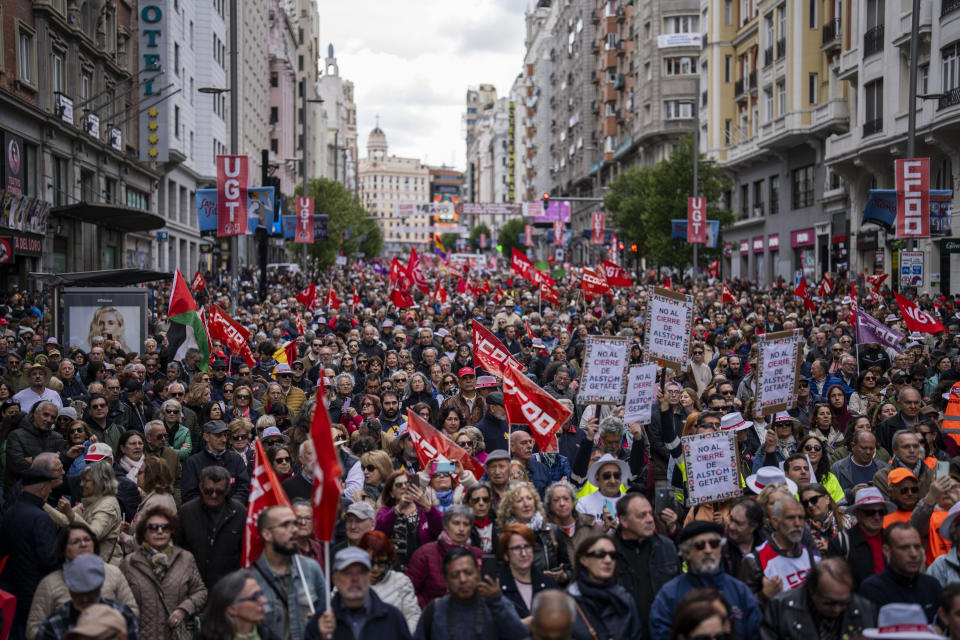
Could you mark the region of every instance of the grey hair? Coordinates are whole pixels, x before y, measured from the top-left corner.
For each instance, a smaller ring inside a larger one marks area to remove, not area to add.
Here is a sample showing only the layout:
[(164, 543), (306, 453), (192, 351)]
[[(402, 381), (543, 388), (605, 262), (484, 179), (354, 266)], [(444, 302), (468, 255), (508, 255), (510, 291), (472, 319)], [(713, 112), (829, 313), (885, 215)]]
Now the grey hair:
[(900, 429), (895, 431), (891, 439), (892, 447), (895, 450), (897, 446), (897, 441), (901, 436), (906, 435), (917, 435), (917, 433), (911, 429)]
[(469, 522), (473, 523), (474, 515), (474, 510), (468, 506), (460, 504), (453, 504), (443, 513), (442, 524), (444, 528), (451, 522), (453, 518), (458, 516), (467, 518)]
[(81, 473), (81, 477), (85, 477), (89, 476), (94, 488), (93, 496), (111, 496), (116, 497), (118, 488), (118, 482), (112, 465), (108, 460), (104, 459), (85, 466)]
[(159, 426), (161, 428), (166, 432), (166, 427), (161, 420), (149, 420), (144, 426), (144, 433), (145, 435), (149, 433), (153, 427)]
[(311, 447), (313, 446), (312, 440), (308, 439), (301, 443), (298, 449), (298, 456), (303, 456), (305, 451), (308, 446)]
[(598, 431), (601, 437), (608, 433), (614, 433), (621, 437), (625, 435), (627, 430), (627, 427), (623, 420), (615, 416), (611, 415), (604, 419), (600, 422)]
[(231, 477), (230, 472), (224, 467), (217, 465), (212, 465), (202, 469), (200, 476), (200, 482), (209, 480), (215, 483), (226, 482), (229, 484)]
[[(412, 390), (412, 383), (413, 379), (418, 377), (422, 379), (424, 386), (424, 392), (428, 392), (432, 387), (432, 383), (428, 377), (424, 373), (417, 371), (410, 376), (403, 389), (403, 399), (405, 400), (410, 397)], [(426, 347), (425, 349), (422, 351), (426, 351)]]
[(792, 495), (782, 497), (776, 501), (773, 505), (771, 512), (771, 516), (779, 520), (783, 517), (783, 511), (787, 502), (797, 503), (796, 499)]
[(180, 402), (174, 399), (168, 399), (163, 402), (161, 406), (161, 411), (165, 412), (168, 408), (172, 408), (176, 409), (181, 417), (183, 416), (182, 408)]
[(350, 384), (351, 392), (355, 385), (355, 381), (353, 376), (349, 373), (341, 373), (334, 378), (334, 382), (333, 386), (337, 389), (339, 388), (339, 384), (341, 380), (348, 380)]
[(474, 443), (476, 452), (485, 451), (485, 440), (481, 431), (478, 428), (471, 426), (461, 428), (462, 432), (469, 436)]
[(40, 469), (49, 473), (54, 473), (54, 464), (59, 458), (59, 454), (51, 452), (42, 452), (35, 456), (30, 466), (31, 469)]
[(564, 489), (568, 490), (573, 501), (575, 508), (577, 501), (577, 491), (571, 483), (565, 480), (560, 480), (549, 485), (544, 492), (544, 503), (545, 511), (550, 512), (550, 506), (554, 492), (559, 489)]
[(531, 607), (531, 614), (534, 618), (542, 613), (565, 612), (570, 616), (571, 624), (576, 621), (577, 616), (576, 605), (572, 597), (566, 593), (558, 589), (546, 589), (534, 595)]
[(259, 417), (256, 423), (255, 428), (259, 430), (277, 426), (276, 420), (275, 416), (268, 414)]

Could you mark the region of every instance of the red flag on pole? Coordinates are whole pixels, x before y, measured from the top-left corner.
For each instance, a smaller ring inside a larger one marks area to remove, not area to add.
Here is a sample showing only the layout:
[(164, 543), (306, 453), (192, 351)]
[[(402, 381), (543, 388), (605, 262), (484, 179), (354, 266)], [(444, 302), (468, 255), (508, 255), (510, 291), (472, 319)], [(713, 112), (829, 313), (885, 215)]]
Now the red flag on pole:
[(605, 259), (602, 263), (602, 269), (608, 284), (612, 287), (632, 287), (632, 278), (627, 271), (615, 263)]
[(503, 384), (504, 406), (509, 424), (523, 424), (531, 426), (531, 433), (539, 448), (544, 449), (550, 447), (554, 435), (572, 414), (571, 410), (550, 395), (520, 372), (507, 368), (504, 372)]
[(726, 283), (722, 283), (722, 295), (721, 304), (731, 303), (738, 306), (738, 302)]
[(514, 247), (512, 251), (511, 262), (511, 270), (515, 273), (527, 279), (532, 281), (533, 263), (526, 254), (518, 250)]
[(667, 289), (672, 290), (673, 288), (672, 282), (670, 276), (668, 275), (663, 285), (663, 287)]
[(429, 286), (424, 275), (421, 262), (415, 248), (411, 248), (410, 256), (407, 267), (407, 272), (412, 282), (423, 294), (429, 294)]
[(247, 514), (242, 552), (242, 566), (248, 567), (260, 556), (263, 546), (257, 527), (257, 520), (261, 512), (265, 509), (272, 506), (291, 506), (286, 494), (264, 452), (261, 442), (258, 438), (255, 443), (254, 465), (251, 479), (250, 496), (247, 507)]
[(195, 292), (202, 290), (206, 288), (207, 284), (200, 270), (195, 273), (192, 283), (192, 287)]
[(358, 296), (357, 291), (356, 285), (355, 284), (353, 288), (352, 305), (354, 309), (355, 309), (357, 305), (359, 305), (361, 301), (360, 297)]
[(526, 336), (530, 338), (533, 344), (533, 347), (538, 349), (544, 355), (549, 355), (549, 352), (544, 345), (541, 338), (536, 335), (533, 330), (528, 321), (524, 318), (524, 323)]
[(905, 298), (898, 293), (894, 292), (895, 297), (906, 325), (910, 331), (914, 331), (934, 334), (947, 330), (942, 324), (930, 314), (923, 310), (913, 302)]
[(407, 429), (411, 436), (411, 440), (414, 445), (421, 468), (428, 469), (430, 463), (436, 460), (459, 461), (465, 470), (469, 471), (479, 480), (485, 473), (482, 465), (468, 453), (447, 437), (433, 427), (425, 420), (410, 409), (407, 409)]
[(852, 281), (850, 287), (851, 308), (850, 321), (851, 325), (856, 329), (857, 325), (856, 322), (858, 310), (857, 295), (856, 287)]
[(708, 267), (708, 272), (711, 277), (715, 278), (719, 278), (719, 258), (711, 263)]
[(542, 299), (553, 304), (559, 304), (559, 297), (558, 290), (553, 286), (543, 281), (540, 285), (540, 294)]
[(316, 283), (311, 283), (310, 286), (299, 293), (295, 296), (296, 300), (300, 302), (309, 311), (313, 311), (316, 304)]
[(805, 309), (811, 312), (815, 310), (815, 305), (811, 298), (807, 288), (805, 279), (802, 277), (794, 292), (795, 296), (802, 298)]
[(602, 274), (589, 267), (584, 267), (582, 273), (581, 288), (586, 294), (593, 295), (604, 295), (610, 292), (610, 288)]
[(524, 367), (514, 358), (503, 344), (488, 330), (475, 320), (472, 321), (473, 335), (474, 361), (476, 365), (502, 379), (504, 369), (510, 367), (522, 372)]
[(828, 275), (824, 273), (822, 281), (818, 288), (818, 296), (825, 297), (833, 293), (834, 287)]
[(438, 278), (436, 289), (434, 295), (435, 300), (441, 304), (447, 303), (449, 295)]
[(341, 492), (340, 479), (342, 470), (337, 452), (333, 442), (331, 423), (325, 405), (318, 402), (315, 406), (310, 432), (314, 450), (313, 481), (314, 535), (318, 541), (329, 543), (332, 539)]
[(325, 306), (331, 307), (335, 310), (339, 310), (340, 306), (340, 302), (331, 283), (328, 291), (325, 302)]

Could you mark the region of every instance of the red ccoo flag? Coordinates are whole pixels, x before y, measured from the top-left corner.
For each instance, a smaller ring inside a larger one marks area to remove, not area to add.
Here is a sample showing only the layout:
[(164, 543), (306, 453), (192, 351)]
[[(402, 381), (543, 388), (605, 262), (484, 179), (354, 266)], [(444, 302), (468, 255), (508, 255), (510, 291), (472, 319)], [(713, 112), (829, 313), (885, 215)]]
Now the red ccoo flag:
[(829, 296), (834, 291), (834, 287), (832, 282), (826, 273), (824, 273), (822, 281), (818, 288), (818, 296), (823, 297)]
[(497, 377), (502, 378), (504, 369), (511, 367), (522, 372), (523, 367), (510, 353), (502, 343), (487, 329), (475, 320), (472, 321), (473, 333), (474, 363)]
[(263, 450), (261, 442), (258, 438), (255, 442), (254, 467), (251, 476), (250, 498), (247, 507), (247, 514), (242, 552), (242, 566), (249, 567), (261, 554), (263, 546), (257, 527), (257, 520), (261, 512), (266, 508), (279, 505), (290, 507), (290, 502)]
[(200, 270), (198, 270), (195, 274), (191, 285), (194, 291), (198, 291), (202, 290), (206, 288), (207, 284)]
[(805, 309), (811, 312), (815, 310), (815, 305), (811, 298), (807, 288), (805, 279), (802, 277), (794, 292), (795, 296), (802, 298)]
[(598, 272), (589, 267), (584, 267), (582, 272), (581, 287), (585, 294), (594, 295), (604, 295), (610, 292), (610, 288), (603, 274), (602, 269)]
[(331, 542), (341, 493), (340, 478), (342, 470), (333, 441), (331, 424), (325, 405), (318, 402), (315, 406), (310, 432), (314, 450), (313, 482), (314, 536), (321, 542)]
[(295, 296), (296, 300), (300, 302), (309, 311), (313, 311), (316, 304), (316, 284), (311, 282), (311, 285), (299, 293)]
[(895, 297), (908, 330), (934, 334), (947, 330), (940, 322), (927, 312), (919, 308), (916, 304), (900, 295), (899, 293), (894, 292)]
[(468, 453), (410, 409), (407, 409), (408, 421), (408, 430), (411, 436), (411, 440), (414, 445), (421, 468), (428, 469), (430, 463), (436, 460), (459, 461), (465, 470), (469, 471), (479, 480), (485, 473), (482, 465)]
[(503, 385), (504, 405), (509, 424), (522, 424), (531, 426), (531, 433), (539, 448), (546, 449), (551, 445), (555, 434), (570, 417), (572, 412), (521, 373), (509, 368), (504, 371)]
[(340, 306), (340, 302), (331, 283), (328, 291), (325, 302), (325, 306), (331, 307), (335, 310), (339, 310)]
[(722, 283), (722, 295), (721, 304), (730, 303), (738, 306), (738, 302), (726, 283)]

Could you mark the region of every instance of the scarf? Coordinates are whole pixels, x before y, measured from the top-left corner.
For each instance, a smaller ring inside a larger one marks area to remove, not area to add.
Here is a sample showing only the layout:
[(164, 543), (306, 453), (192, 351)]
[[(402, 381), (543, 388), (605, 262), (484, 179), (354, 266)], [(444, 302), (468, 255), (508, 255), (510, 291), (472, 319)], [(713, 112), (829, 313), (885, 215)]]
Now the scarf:
[(483, 528), (489, 525), (491, 521), (489, 513), (482, 519), (476, 518), (475, 517), (473, 525), (479, 529)]
[(439, 502), (438, 509), (442, 512), (451, 506), (453, 502), (453, 489), (445, 491), (435, 491), (435, 494)]
[(159, 550), (144, 542), (141, 547), (149, 563), (158, 582), (162, 582), (172, 563), (172, 559), (174, 547), (171, 541), (164, 548)]
[(894, 468), (898, 467), (902, 467), (907, 469), (911, 471), (918, 479), (919, 477), (924, 463), (922, 459), (918, 460), (915, 466), (911, 467), (909, 466), (900, 459), (899, 459), (897, 455), (893, 455), (891, 462), (891, 466)]
[(137, 482), (137, 476), (146, 456), (141, 456), (140, 461), (134, 461), (125, 455), (120, 458), (119, 465), (126, 473), (126, 477), (135, 483)]
[(545, 523), (544, 517), (540, 512), (536, 512), (527, 523), (520, 523), (516, 518), (512, 518), (509, 520), (509, 524), (515, 524), (513, 523), (523, 524), (532, 531), (538, 531), (545, 528), (546, 524)]
[(438, 539), (445, 545), (451, 548), (456, 547), (468, 547), (469, 541), (461, 544), (453, 541), (450, 537), (446, 530), (442, 530), (440, 535)]
[(595, 619), (590, 621), (597, 627), (598, 638), (610, 638), (614, 635), (609, 631), (604, 623), (604, 619), (609, 617), (620, 618), (626, 617), (634, 606), (632, 598), (627, 599), (622, 597), (613, 587), (617, 586), (617, 579), (614, 577), (602, 582), (597, 582), (585, 575), (577, 579), (576, 583), (582, 596), (581, 603), (587, 605), (595, 615)]

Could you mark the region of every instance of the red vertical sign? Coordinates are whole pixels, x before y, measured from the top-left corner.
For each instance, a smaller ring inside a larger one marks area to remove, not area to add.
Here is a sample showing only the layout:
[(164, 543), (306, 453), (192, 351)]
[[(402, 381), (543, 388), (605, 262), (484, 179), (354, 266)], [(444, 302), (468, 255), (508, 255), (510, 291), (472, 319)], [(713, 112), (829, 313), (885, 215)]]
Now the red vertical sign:
[(929, 202), (930, 158), (915, 158), (913, 159), (899, 159), (895, 161), (895, 179), (897, 199), (897, 209), (896, 238), (930, 238), (930, 209)]
[(688, 197), (688, 204), (687, 235), (687, 243), (706, 244), (706, 199), (702, 197)]
[(564, 223), (559, 220), (553, 222), (554, 246), (562, 246), (563, 238), (563, 233)]
[(593, 212), (591, 219), (591, 244), (600, 245), (604, 244), (604, 232), (605, 214), (601, 212)]
[(533, 225), (525, 225), (524, 232), (524, 242), (525, 246), (532, 247), (533, 245)]
[(247, 222), (248, 156), (217, 155), (216, 159), (217, 179), (217, 237), (237, 235), (242, 235), (246, 232)]
[(314, 240), (314, 224), (313, 220), (314, 210), (314, 197), (296, 197), (296, 209), (297, 221), (294, 241), (298, 243), (311, 244)]

